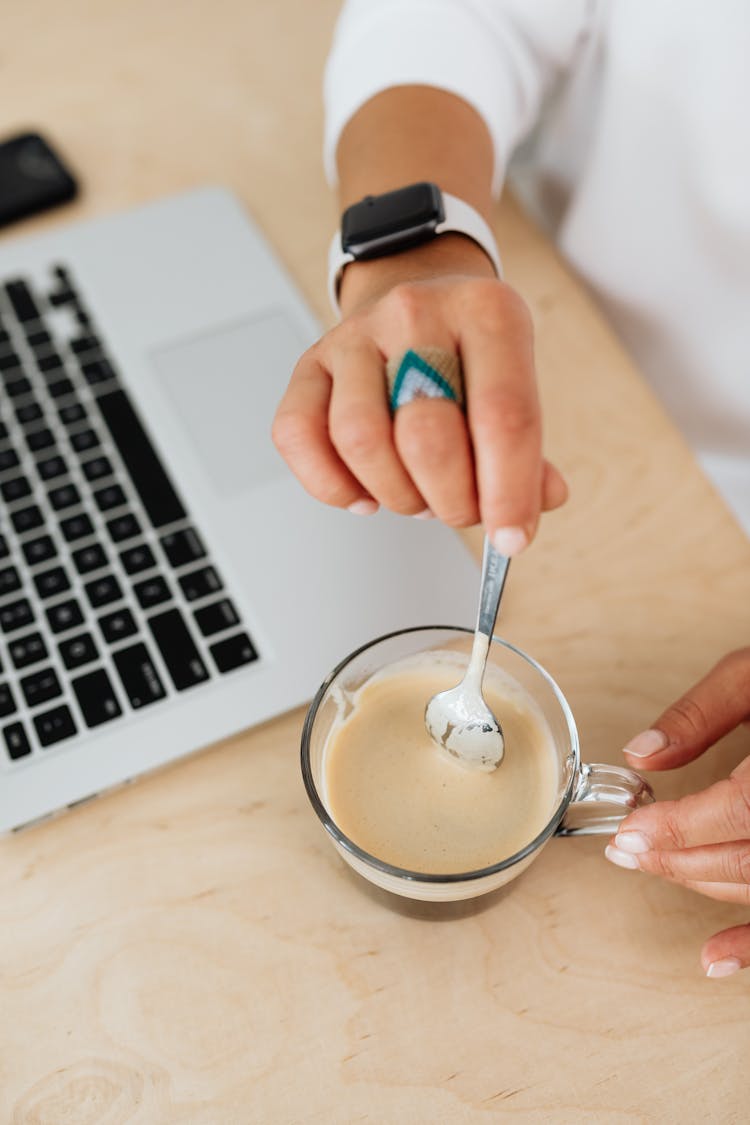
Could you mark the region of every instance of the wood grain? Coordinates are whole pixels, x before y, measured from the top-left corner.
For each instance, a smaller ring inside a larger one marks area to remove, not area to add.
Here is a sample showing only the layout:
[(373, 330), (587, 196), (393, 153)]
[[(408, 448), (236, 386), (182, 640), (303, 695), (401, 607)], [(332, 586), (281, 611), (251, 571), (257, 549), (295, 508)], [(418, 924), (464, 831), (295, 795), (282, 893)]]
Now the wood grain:
[[(497, 1117), (562, 1125), (745, 1121), (750, 1004), (745, 973), (722, 983), (703, 980), (697, 958), (700, 944), (711, 932), (746, 918), (741, 911), (604, 863), (601, 842), (557, 840), (515, 885), (482, 901), (440, 908), (393, 900), (354, 877), (334, 854), (307, 805), (298, 771), (299, 711), (43, 826), (0, 843), (0, 1120), (19, 1125), (244, 1125), (248, 1123), (479, 1123)], [(538, 543), (515, 570), (504, 611), (504, 631), (554, 672), (574, 707), (588, 760), (620, 761), (620, 746), (724, 652), (749, 640), (750, 548), (588, 297), (509, 199), (496, 220), (508, 275), (528, 299), (535, 317), (549, 452), (572, 481), (572, 502), (546, 520)], [(184, 0), (172, 3), (8, 0), (0, 49), (0, 132), (31, 124), (47, 129), (81, 175), (86, 190), (78, 204), (15, 231), (39, 230), (212, 180), (231, 185), (258, 219), (316, 311), (328, 323), (322, 266), (335, 211), (320, 170), (320, 76), (337, 0)], [(745, 731), (679, 773), (657, 777), (657, 792), (674, 796), (721, 776), (749, 750)]]

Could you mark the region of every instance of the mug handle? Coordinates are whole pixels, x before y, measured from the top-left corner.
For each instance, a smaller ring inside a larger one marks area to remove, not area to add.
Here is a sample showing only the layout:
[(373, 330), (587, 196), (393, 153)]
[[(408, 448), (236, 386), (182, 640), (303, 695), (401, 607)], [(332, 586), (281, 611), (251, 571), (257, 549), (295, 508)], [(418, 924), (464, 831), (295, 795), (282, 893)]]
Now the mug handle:
[(556, 834), (563, 836), (596, 835), (609, 835), (615, 832), (620, 822), (633, 810), (653, 802), (655, 798), (651, 786), (635, 771), (622, 767), (600, 763), (582, 764), (578, 785)]

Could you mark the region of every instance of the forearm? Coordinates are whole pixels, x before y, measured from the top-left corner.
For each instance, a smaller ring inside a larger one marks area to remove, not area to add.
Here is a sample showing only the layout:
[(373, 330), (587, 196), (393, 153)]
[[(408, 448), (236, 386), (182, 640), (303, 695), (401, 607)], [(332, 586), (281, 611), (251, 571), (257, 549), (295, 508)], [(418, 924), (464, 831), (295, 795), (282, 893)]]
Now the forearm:
[[(436, 88), (415, 86), (390, 89), (370, 100), (354, 115), (341, 136), (337, 154), (341, 210), (366, 195), (388, 191), (416, 181), (432, 180), (442, 189), (468, 202), (489, 221), (492, 205), (493, 152), (491, 138), (480, 115), (465, 101)], [(463, 235), (450, 234), (394, 256), (349, 265), (344, 272), (339, 298), (344, 316), (380, 295), (399, 282), (448, 275), (494, 276), (493, 268), (483, 249)]]

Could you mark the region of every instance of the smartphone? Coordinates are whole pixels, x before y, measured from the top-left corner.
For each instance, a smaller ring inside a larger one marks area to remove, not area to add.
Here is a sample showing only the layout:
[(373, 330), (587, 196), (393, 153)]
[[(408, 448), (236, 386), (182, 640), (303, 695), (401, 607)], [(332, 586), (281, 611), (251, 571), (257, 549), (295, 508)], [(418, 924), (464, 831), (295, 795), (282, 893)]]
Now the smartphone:
[(50, 208), (74, 198), (78, 190), (76, 179), (58, 154), (42, 136), (33, 131), (9, 138), (0, 144), (0, 227)]

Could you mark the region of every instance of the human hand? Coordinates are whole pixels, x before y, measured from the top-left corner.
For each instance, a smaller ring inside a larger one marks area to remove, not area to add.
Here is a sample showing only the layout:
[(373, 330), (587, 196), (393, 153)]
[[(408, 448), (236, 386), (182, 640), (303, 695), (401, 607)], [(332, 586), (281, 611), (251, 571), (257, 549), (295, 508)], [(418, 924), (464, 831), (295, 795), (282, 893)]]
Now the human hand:
[[(303, 486), (320, 501), (361, 514), (371, 514), (381, 505), (402, 514), (425, 518), (434, 515), (450, 526), (465, 527), (481, 521), (501, 554), (516, 555), (534, 537), (540, 512), (561, 506), (567, 497), (567, 487), (559, 472), (542, 458), (541, 418), (535, 379), (531, 317), (522, 299), (507, 285), (486, 275), (489, 262), (477, 247), (458, 237), (460, 259), (445, 261), (451, 245), (447, 238), (440, 248), (442, 276), (426, 276), (388, 286), (380, 275), (354, 302), (342, 291), (342, 305), (349, 314), (299, 359), (272, 426), (274, 442)], [(390, 418), (385, 377), (385, 359), (425, 346), (438, 346), (462, 355), (467, 415), (448, 399), (422, 399), (402, 407)], [(363, 268), (393, 270), (396, 258), (376, 263), (356, 263), (344, 273)], [(465, 265), (468, 253), (479, 254), (483, 262), (479, 271)]]
[[(605, 854), (616, 865), (660, 875), (715, 899), (750, 905), (750, 755), (726, 778), (703, 791), (672, 801), (662, 801), (635, 811), (621, 823)], [(635, 737), (624, 750), (630, 764), (645, 770), (670, 769), (691, 761), (750, 716), (750, 647), (729, 654), (654, 723), (653, 727)], [(704, 944), (700, 959), (708, 976), (721, 977), (750, 966), (750, 925), (739, 925), (716, 934)]]

